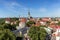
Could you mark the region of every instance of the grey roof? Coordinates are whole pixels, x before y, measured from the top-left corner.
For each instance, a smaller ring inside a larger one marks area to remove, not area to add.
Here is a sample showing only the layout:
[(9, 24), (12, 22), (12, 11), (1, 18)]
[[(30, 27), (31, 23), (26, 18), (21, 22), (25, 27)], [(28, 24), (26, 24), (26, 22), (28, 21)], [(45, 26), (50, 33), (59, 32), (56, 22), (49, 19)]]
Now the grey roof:
[(13, 31), (16, 36), (21, 30), (22, 34), (22, 35), (28, 32), (26, 31), (29, 30), (29, 27), (24, 27), (24, 28)]

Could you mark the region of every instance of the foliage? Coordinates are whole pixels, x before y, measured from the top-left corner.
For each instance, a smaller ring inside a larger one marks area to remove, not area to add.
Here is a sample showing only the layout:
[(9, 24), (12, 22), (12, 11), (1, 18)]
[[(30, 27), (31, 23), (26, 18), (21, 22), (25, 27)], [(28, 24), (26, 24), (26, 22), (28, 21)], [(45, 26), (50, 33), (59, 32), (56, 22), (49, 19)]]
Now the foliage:
[(17, 22), (16, 26), (20, 25), (19, 24), (19, 21), (17, 19), (17, 21), (16, 24)]
[(0, 29), (0, 40), (16, 40), (16, 37), (13, 32), (12, 32), (8, 29)]
[(12, 25), (11, 25), (13, 30), (16, 30), (16, 24)]
[(38, 27), (46, 27), (46, 25), (41, 25)]
[(46, 31), (42, 28), (34, 26), (30, 28), (29, 31), (28, 35), (29, 35), (31, 39), (32, 37), (32, 40), (45, 40), (46, 35)]
[(32, 24), (36, 24), (35, 23), (34, 21), (29, 21), (25, 24), (29, 27), (31, 27)]
[(0, 29), (3, 29), (4, 28), (3, 25), (0, 25)]
[(24, 38), (22, 37), (17, 37), (16, 40), (22, 40)]
[(56, 24), (59, 25), (60, 25), (60, 21)]
[[(11, 30), (16, 30), (16, 25), (15, 24), (13, 25), (9, 24), (5, 24), (5, 18), (0, 18), (0, 40), (16, 40), (16, 36), (15, 35)], [(12, 21), (18, 21), (18, 18), (12, 18), (11, 17)], [(19, 38), (22, 39), (22, 37)], [(18, 23), (19, 22), (17, 22), (17, 23)]]
[(13, 21), (15, 21), (19, 19), (15, 17), (10, 19)]
[(5, 22), (5, 18), (0, 18), (0, 25), (3, 25)]
[(46, 23), (50, 23), (48, 20)]
[(45, 40), (46, 36), (46, 32), (45, 29), (41, 28), (40, 29), (40, 40)]
[(41, 20), (42, 20), (42, 18), (38, 19)]
[(15, 25), (5, 24), (3, 26), (4, 29), (16, 30), (16, 29)]

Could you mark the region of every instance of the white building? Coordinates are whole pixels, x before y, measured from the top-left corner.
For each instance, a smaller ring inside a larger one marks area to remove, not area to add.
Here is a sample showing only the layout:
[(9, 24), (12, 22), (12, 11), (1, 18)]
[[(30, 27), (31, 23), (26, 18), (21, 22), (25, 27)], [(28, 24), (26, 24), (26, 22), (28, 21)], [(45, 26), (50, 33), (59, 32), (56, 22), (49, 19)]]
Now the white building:
[(10, 24), (10, 21), (5, 21), (5, 23)]
[(46, 25), (46, 22), (40, 21), (41, 26), (42, 25)]
[(20, 22), (19, 25), (20, 28), (24, 28), (25, 27), (25, 23), (24, 22)]
[(10, 18), (6, 18), (5, 23), (10, 24)]
[(58, 28), (57, 27), (56, 32), (52, 33), (54, 34), (52, 35), (56, 37), (56, 40), (60, 40), (60, 28)]

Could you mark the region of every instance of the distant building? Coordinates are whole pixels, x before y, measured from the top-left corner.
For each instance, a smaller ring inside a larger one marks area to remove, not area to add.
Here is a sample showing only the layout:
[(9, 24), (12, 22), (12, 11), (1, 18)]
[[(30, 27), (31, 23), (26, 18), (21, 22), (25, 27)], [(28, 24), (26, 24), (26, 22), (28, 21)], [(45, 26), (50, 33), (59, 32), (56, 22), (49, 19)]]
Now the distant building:
[(17, 24), (16, 21), (13, 21), (9, 24), (14, 25), (12, 24)]
[(56, 38), (56, 40), (60, 40), (60, 26), (57, 26), (56, 30), (57, 31), (53, 32), (52, 36), (55, 36)]
[(36, 21), (35, 27), (36, 26), (40, 26), (40, 21)]
[(20, 15), (19, 17), (19, 22), (20, 20)]
[(32, 17), (30, 17), (30, 21), (34, 21), (36, 20)]
[(40, 21), (40, 18), (37, 18), (37, 21)]
[(46, 18), (42, 18), (42, 21), (51, 21), (51, 18), (45, 17)]
[(10, 18), (6, 18), (5, 23), (10, 24), (10, 20), (11, 22)]
[(26, 18), (21, 18), (20, 21), (19, 26), (20, 28), (24, 28), (25, 26), (26, 20), (27, 22)]
[(20, 28), (24, 28), (25, 27), (25, 23), (21, 22), (20, 21), (19, 26)]
[(46, 22), (42, 21), (40, 21), (41, 26), (42, 25), (46, 25)]
[(51, 21), (50, 24), (54, 24), (58, 23), (58, 21)]

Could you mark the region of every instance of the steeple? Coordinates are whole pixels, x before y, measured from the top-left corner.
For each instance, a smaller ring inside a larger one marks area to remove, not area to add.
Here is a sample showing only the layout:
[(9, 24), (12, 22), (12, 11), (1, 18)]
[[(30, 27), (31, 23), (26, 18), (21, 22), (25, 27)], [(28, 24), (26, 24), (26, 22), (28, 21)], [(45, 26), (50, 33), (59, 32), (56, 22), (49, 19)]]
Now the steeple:
[(19, 17), (20, 19), (20, 14)]
[(20, 14), (19, 16), (19, 22), (20, 20)]
[(30, 20), (30, 10), (28, 10), (28, 17)]

